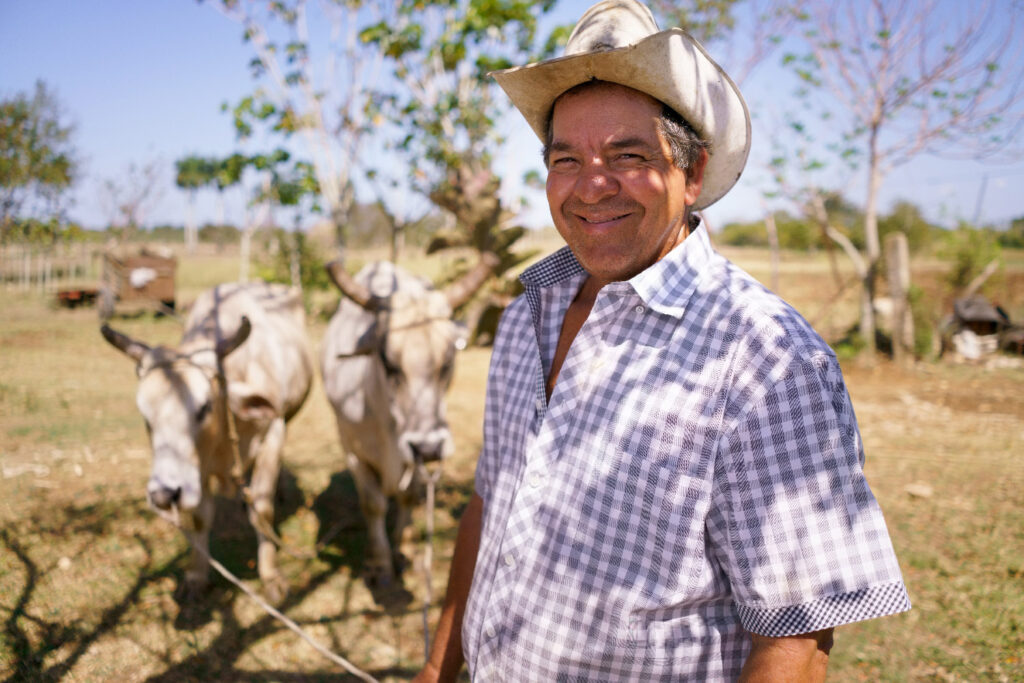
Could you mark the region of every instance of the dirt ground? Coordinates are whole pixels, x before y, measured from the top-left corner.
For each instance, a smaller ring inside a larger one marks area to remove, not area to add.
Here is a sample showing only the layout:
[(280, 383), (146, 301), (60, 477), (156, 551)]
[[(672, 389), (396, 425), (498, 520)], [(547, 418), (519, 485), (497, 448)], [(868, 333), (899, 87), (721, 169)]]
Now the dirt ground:
[[(220, 577), (197, 605), (176, 599), (188, 550), (180, 534), (149, 511), (143, 499), (150, 454), (135, 406), (132, 363), (101, 341), (94, 310), (52, 310), (39, 296), (0, 296), (0, 680), (21, 681), (355, 681)], [(839, 629), (829, 677), (835, 681), (1024, 681), (1024, 368), (1013, 359), (989, 366), (929, 362), (910, 368), (847, 361), (843, 367), (865, 441), (868, 477), (885, 513), (915, 608), (910, 613)], [(360, 578), (366, 535), (320, 383), (290, 429), (276, 525), (293, 554), (282, 553), (281, 566), (292, 590), (280, 609), (318, 641), (382, 681), (409, 680), (423, 661), (424, 511), (420, 510), (403, 550), (412, 563), (400, 591), (372, 592)], [(435, 518), (429, 623), (433, 626), (444, 589), (457, 518), (470, 495), (488, 350), (472, 349), (461, 354), (448, 404), (459, 451), (444, 468)], [(211, 552), (248, 585), (257, 588), (254, 539), (239, 501), (221, 501)], [(174, 320), (145, 316), (117, 321), (123, 330), (152, 342), (173, 341), (181, 331)], [(319, 340), (324, 322), (312, 320), (312, 335)]]

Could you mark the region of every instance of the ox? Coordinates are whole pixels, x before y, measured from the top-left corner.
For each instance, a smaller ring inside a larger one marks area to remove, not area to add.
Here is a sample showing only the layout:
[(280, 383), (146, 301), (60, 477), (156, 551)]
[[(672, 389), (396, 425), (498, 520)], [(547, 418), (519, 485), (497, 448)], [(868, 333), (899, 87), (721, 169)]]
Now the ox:
[[(434, 290), (428, 283), (387, 262), (370, 263), (352, 278), (337, 261), (328, 265), (329, 276), (344, 295), (327, 328), (322, 347), (321, 367), (326, 394), (334, 410), (341, 443), (357, 488), (361, 509), (367, 523), (370, 548), (365, 567), (368, 584), (387, 587), (402, 569), (401, 540), (422, 486), (417, 465), (446, 458), (453, 452), (453, 440), (445, 416), (444, 396), (452, 377), (456, 348), (463, 336), (452, 316), (454, 310), (466, 302), (491, 274), (498, 258), (486, 252), (478, 265), (444, 291)], [(389, 499), (396, 502), (396, 514), (390, 540), (384, 522)]]
[(149, 346), (103, 325), (103, 338), (137, 362), (138, 385), (136, 403), (144, 419), (151, 444), (153, 459), (147, 494), (150, 505), (162, 517), (180, 526), (192, 546), (192, 559), (185, 575), (184, 592), (192, 598), (205, 588), (208, 574), (208, 542), (214, 514), (214, 493), (233, 498), (248, 472), (251, 476), (245, 493), (250, 521), (256, 530), (258, 541), (258, 572), (267, 598), (279, 602), (288, 590), (278, 571), (273, 536), (274, 500), (285, 437), (285, 423), (298, 411), (311, 389), (313, 360), (304, 325), (304, 313), (299, 292), (280, 284), (222, 284), (200, 295), (191, 308), (179, 347)]

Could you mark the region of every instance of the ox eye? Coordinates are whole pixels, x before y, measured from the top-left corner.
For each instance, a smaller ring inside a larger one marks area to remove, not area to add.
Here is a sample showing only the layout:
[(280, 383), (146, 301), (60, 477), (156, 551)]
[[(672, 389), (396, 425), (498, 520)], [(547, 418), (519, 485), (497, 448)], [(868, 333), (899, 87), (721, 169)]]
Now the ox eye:
[(210, 401), (206, 401), (196, 412), (196, 421), (200, 423), (204, 421), (209, 414), (211, 410), (211, 405)]

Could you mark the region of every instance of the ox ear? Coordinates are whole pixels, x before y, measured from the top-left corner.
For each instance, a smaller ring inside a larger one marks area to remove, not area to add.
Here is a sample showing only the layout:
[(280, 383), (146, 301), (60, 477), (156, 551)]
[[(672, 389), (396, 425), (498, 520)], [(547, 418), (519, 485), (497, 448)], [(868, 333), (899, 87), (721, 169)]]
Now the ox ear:
[(138, 363), (146, 352), (150, 350), (149, 346), (113, 329), (107, 324), (103, 324), (100, 331), (105, 340), (113, 346), (127, 355)]
[(444, 291), (445, 295), (452, 310), (456, 310), (465, 304), (480, 288), (492, 274), (500, 261), (499, 257), (491, 252), (482, 252), (478, 263), (457, 281), (448, 286)]
[(219, 358), (223, 358), (232, 352), (245, 342), (251, 332), (251, 324), (247, 316), (242, 316), (239, 326), (234, 335), (228, 338), (218, 341), (216, 348), (216, 353)]
[(279, 416), (280, 412), (275, 406), (271, 398), (245, 382), (229, 382), (228, 391), (228, 398), (231, 411), (240, 419), (249, 422), (255, 422), (260, 423), (267, 422)]

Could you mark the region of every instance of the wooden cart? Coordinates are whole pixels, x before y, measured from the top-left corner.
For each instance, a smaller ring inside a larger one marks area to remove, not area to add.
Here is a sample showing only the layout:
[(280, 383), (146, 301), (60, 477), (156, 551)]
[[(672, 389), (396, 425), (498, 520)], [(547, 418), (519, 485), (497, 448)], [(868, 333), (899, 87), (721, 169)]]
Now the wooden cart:
[(127, 255), (111, 251), (104, 255), (102, 282), (99, 295), (99, 314), (102, 319), (107, 319), (117, 312), (125, 311), (154, 310), (166, 312), (175, 310), (175, 279), (177, 262), (174, 257), (163, 256), (142, 248), (138, 253)]

